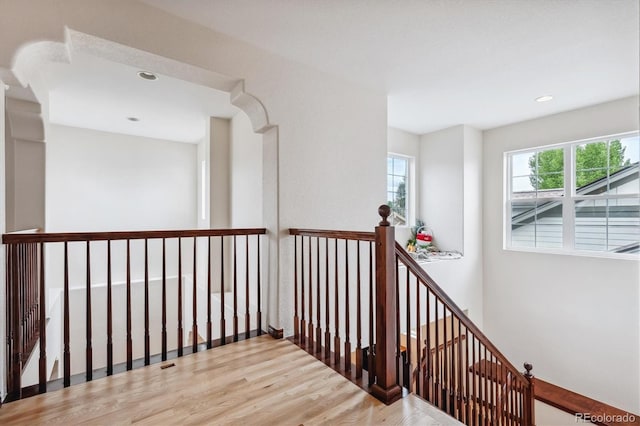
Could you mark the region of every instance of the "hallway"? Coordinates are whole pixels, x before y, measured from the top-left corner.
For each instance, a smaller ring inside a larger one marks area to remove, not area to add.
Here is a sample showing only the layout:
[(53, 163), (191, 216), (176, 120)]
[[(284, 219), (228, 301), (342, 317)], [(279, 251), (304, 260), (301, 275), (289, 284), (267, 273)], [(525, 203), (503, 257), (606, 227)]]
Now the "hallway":
[[(253, 425), (347, 424), (454, 425), (460, 423), (434, 408), (413, 394), (388, 407), (316, 359), (287, 340), (275, 340), (268, 336), (261, 336), (143, 368), (6, 404), (0, 410), (0, 423), (5, 425), (18, 424), (183, 424), (234, 424)], [(176, 365), (165, 369), (160, 367), (172, 364)]]

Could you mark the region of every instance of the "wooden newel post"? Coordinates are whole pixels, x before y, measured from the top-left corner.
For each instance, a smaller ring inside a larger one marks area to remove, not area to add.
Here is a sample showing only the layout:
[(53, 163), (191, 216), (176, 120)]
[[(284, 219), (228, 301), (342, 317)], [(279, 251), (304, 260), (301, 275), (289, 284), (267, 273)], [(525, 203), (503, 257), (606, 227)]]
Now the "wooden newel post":
[(389, 206), (383, 204), (378, 210), (382, 220), (375, 229), (376, 263), (376, 300), (375, 323), (376, 327), (375, 360), (376, 383), (371, 386), (371, 393), (386, 404), (391, 404), (402, 397), (402, 390), (397, 383), (396, 370), (396, 343), (397, 339), (396, 308), (396, 294), (395, 283), (396, 279), (395, 260), (395, 231), (387, 220), (391, 212)]
[(534, 386), (535, 380), (534, 376), (530, 373), (533, 367), (532, 364), (525, 362), (524, 367), (526, 371), (523, 375), (529, 380), (530, 386), (525, 389), (524, 398), (524, 405), (523, 409), (524, 419), (524, 424), (528, 426), (535, 426), (535, 390)]

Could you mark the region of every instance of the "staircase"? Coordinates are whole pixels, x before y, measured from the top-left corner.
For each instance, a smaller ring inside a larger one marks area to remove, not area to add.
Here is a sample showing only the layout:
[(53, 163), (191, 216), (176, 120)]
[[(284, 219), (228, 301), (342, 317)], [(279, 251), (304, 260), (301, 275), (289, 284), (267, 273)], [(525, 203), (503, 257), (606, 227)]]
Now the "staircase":
[(357, 232), (328, 230), (290, 229), (294, 242), (294, 342), (387, 404), (391, 404), (410, 393), (417, 394), (466, 425), (534, 425), (534, 384), (528, 363), (524, 374), (515, 368), (468, 317), (395, 240), (395, 234), (387, 219), (390, 213), (388, 206), (381, 206), (379, 210), (382, 220), (374, 232)]
[(294, 334), (290, 339), (303, 349), (387, 404), (414, 393), (466, 425), (535, 425), (534, 399), (575, 415), (574, 421), (607, 425), (621, 424), (640, 425), (640, 416), (610, 406), (533, 377), (531, 364), (524, 363), (525, 372), (521, 373), (496, 347), (395, 239), (394, 230), (387, 220), (391, 211), (386, 205), (379, 208), (382, 220), (374, 232), (362, 232), (308, 229), (289, 229), (293, 237), (294, 315)]
[[(266, 233), (265, 228), (250, 229), (157, 231), (60, 234), (9, 234), (2, 236), (7, 248), (7, 324), (9, 352), (7, 359), (8, 401), (133, 369), (262, 334), (260, 236)], [(413, 393), (466, 425), (534, 425), (534, 398), (543, 399), (550, 385), (531, 376), (531, 365), (525, 364), (526, 372), (521, 374), (395, 239), (395, 232), (388, 222), (389, 207), (380, 206), (381, 221), (374, 232), (292, 229), (294, 262), (293, 332), (290, 340), (388, 405)], [(44, 297), (46, 284), (44, 253), (50, 263), (62, 261), (62, 281), (59, 350), (47, 345), (48, 330)], [(37, 365), (38, 377), (35, 385), (25, 387), (23, 370), (27, 360)], [(72, 323), (83, 322), (70, 312), (80, 305), (84, 311), (83, 338), (72, 338)], [(106, 260), (106, 284), (96, 286), (95, 257)], [(60, 361), (60, 379), (48, 381), (51, 367)], [(47, 244), (58, 246), (58, 258), (45, 249)], [(114, 306), (124, 306), (121, 319)], [(159, 279), (152, 278), (154, 268), (161, 272)], [(80, 288), (81, 298), (69, 296)], [(126, 279), (117, 285), (118, 273)], [(94, 344), (105, 336), (104, 346)], [(75, 265), (70, 254), (76, 249)], [(80, 344), (80, 353), (70, 349)]]

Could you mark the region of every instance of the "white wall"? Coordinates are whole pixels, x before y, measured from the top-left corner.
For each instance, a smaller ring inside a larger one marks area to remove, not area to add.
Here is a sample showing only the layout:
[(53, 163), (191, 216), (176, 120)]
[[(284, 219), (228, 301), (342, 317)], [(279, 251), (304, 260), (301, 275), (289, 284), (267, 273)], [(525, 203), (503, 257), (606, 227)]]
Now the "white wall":
[(13, 161), (11, 181), (13, 187), (11, 191), (12, 195), (12, 202), (7, 205), (7, 215), (9, 219), (7, 223), (8, 232), (32, 229), (45, 229), (45, 144), (37, 141), (11, 139), (6, 142), (12, 145), (11, 154), (12, 158), (6, 160)]
[(220, 118), (210, 117), (210, 159), (210, 226), (213, 228), (229, 228), (231, 224), (231, 151), (231, 127), (230, 120)]
[[(60, 232), (185, 229), (194, 229), (197, 225), (196, 178), (198, 169), (196, 163), (196, 145), (159, 140), (55, 125), (51, 125), (47, 144), (46, 198), (47, 232)], [(47, 279), (49, 287), (61, 287), (63, 274), (62, 247), (58, 245), (47, 245)], [(73, 243), (69, 245), (71, 287), (85, 284), (85, 244)], [(106, 243), (92, 243), (92, 280), (94, 284), (106, 282)], [(113, 244), (113, 281), (125, 280), (125, 245), (119, 242)], [(132, 241), (132, 279), (141, 279), (143, 275), (143, 247), (141, 241)], [(157, 278), (161, 273), (159, 241), (153, 241), (149, 244), (156, 260), (150, 262), (150, 273)], [(167, 246), (168, 256), (173, 256), (177, 249), (172, 243)], [(185, 242), (185, 264), (191, 252)]]
[(603, 104), (485, 131), (484, 136), (484, 324), (487, 335), (516, 366), (525, 361), (533, 362), (535, 375), (550, 382), (607, 403), (636, 413), (640, 412), (640, 289), (639, 261), (592, 257), (507, 251), (503, 249), (503, 155), (505, 151), (541, 146), (630, 131), (638, 129), (638, 97), (632, 97)]
[(563, 426), (572, 425), (578, 423), (575, 416), (551, 406), (536, 400), (535, 403), (535, 416), (536, 424), (543, 426)]
[(14, 98), (7, 98), (5, 107), (7, 120), (6, 125), (5, 155), (6, 191), (6, 229), (10, 232), (31, 229), (44, 229), (45, 225), (45, 148), (44, 144), (45, 136), (40, 103)]
[(419, 153), (419, 148), (420, 136), (403, 130), (391, 127), (388, 127), (387, 132), (387, 140), (388, 152), (413, 157), (418, 161)]
[(420, 143), (420, 210), (421, 218), (433, 232), (435, 244), (442, 250), (450, 250), (463, 251), (464, 231), (464, 199), (463, 195), (464, 187), (464, 126), (460, 125), (421, 136)]
[(426, 263), (421, 265), (431, 276), (463, 310), (467, 310), (471, 319), (481, 326), (483, 310), (482, 303), (482, 200), (481, 193), (482, 171), (482, 135), (480, 131), (468, 126), (461, 125), (421, 136), (419, 145), (420, 153), (420, 213), (426, 224), (434, 232), (434, 242), (439, 249), (460, 251), (465, 255), (460, 259)]
[(262, 152), (263, 136), (253, 132), (248, 116), (242, 112), (238, 112), (231, 121), (231, 226), (235, 228), (254, 227), (260, 227), (262, 223)]
[(47, 145), (46, 200), (47, 230), (51, 232), (84, 231), (147, 230), (154, 229), (193, 229), (196, 225), (196, 145), (159, 140), (55, 125), (51, 125)]
[[(481, 212), (482, 156), (482, 133), (476, 129), (463, 125), (420, 136), (392, 128), (388, 129), (388, 151), (416, 158), (414, 174), (417, 191), (415, 196), (416, 218), (424, 220), (436, 235), (435, 242), (440, 249), (464, 252), (464, 258), (456, 260), (421, 263), (423, 267), (430, 275), (476, 323), (482, 324), (482, 216)], [(410, 228), (396, 227), (396, 240), (404, 245), (410, 235)]]

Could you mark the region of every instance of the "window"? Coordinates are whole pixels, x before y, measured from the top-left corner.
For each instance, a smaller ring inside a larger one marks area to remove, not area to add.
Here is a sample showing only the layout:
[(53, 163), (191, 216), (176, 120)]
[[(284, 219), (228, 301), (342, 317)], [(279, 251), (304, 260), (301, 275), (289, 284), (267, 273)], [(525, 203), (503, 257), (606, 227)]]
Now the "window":
[(606, 252), (616, 254), (640, 254), (640, 174), (639, 170), (640, 144), (638, 133), (571, 143), (545, 148), (506, 153), (507, 173), (507, 214), (508, 222), (505, 227), (507, 248), (557, 249), (568, 251)]
[(387, 203), (391, 208), (391, 215), (390, 220), (391, 224), (399, 226), (405, 226), (409, 225), (409, 202), (408, 198), (409, 190), (409, 181), (410, 158), (393, 154), (387, 156)]

